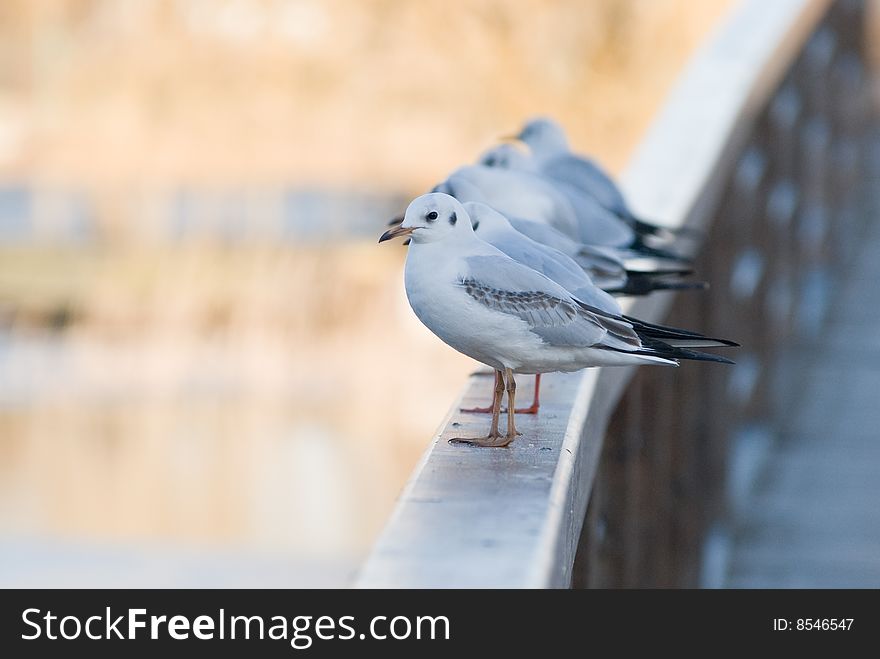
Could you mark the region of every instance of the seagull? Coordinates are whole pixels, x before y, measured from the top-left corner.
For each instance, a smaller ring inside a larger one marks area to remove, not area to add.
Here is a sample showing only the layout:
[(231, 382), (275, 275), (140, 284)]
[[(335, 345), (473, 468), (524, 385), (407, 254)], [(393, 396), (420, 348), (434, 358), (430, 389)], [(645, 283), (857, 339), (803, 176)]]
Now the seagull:
[[(513, 160), (499, 160), (499, 164), (515, 166), (531, 161), (528, 166), (533, 171), (537, 171), (548, 177), (583, 190), (594, 196), (604, 207), (623, 217), (632, 216), (623, 195), (610, 175), (592, 159), (575, 154), (571, 151), (565, 131), (557, 122), (545, 117), (538, 117), (527, 121), (518, 134), (512, 137), (527, 146), (532, 157)], [(502, 148), (501, 153), (509, 155), (510, 149)], [(491, 157), (492, 150), (482, 157)]]
[[(656, 326), (599, 309), (571, 295), (564, 287), (537, 271), (514, 260), (476, 235), (469, 215), (460, 202), (445, 193), (431, 193), (417, 198), (408, 205), (402, 224), (382, 234), (379, 243), (401, 236), (411, 237), (405, 268), (405, 285), (408, 301), (419, 320), (449, 346), (495, 370), (495, 383), (492, 420), (488, 436), (477, 438), (455, 438), (449, 441), (483, 447), (507, 447), (518, 435), (515, 424), (516, 373), (574, 372), (587, 367), (650, 364), (678, 365), (680, 358), (731, 363), (725, 358), (672, 345), (661, 338), (671, 334), (700, 335)], [(507, 431), (502, 434), (499, 428), (501, 401), (507, 391)]]
[[(651, 270), (636, 270), (627, 268), (624, 262), (625, 257), (640, 258), (639, 252), (598, 245), (588, 245), (575, 240), (548, 224), (513, 216), (507, 213), (503, 213), (513, 228), (533, 240), (561, 252), (576, 261), (598, 287), (612, 293), (624, 295), (644, 295), (656, 290), (706, 288), (705, 282), (684, 282), (663, 280), (671, 276), (683, 276), (693, 272), (688, 268), (659, 268)], [(444, 192), (463, 202), (479, 202), (492, 206), (484, 194), (467, 178), (457, 175), (453, 175), (434, 188), (434, 192)]]
[(508, 169), (477, 164), (463, 166), (452, 172), (446, 180), (435, 187), (433, 191), (444, 191), (445, 184), (452, 178), (465, 180), (479, 191), (483, 201), (508, 216), (520, 217), (549, 225), (573, 239), (583, 243), (629, 250), (635, 254), (684, 262), (688, 259), (667, 249), (647, 244), (633, 224), (602, 205), (595, 197), (570, 185), (558, 182), (537, 172)]
[(525, 154), (508, 143), (499, 145), (483, 154), (480, 161), (490, 166), (509, 168), (536, 173), (556, 182), (561, 190), (572, 194), (584, 193), (594, 198), (601, 206), (629, 224), (639, 237), (655, 236), (668, 238), (693, 232), (689, 229), (674, 230), (644, 221), (636, 216), (627, 204), (623, 194), (612, 178), (595, 160), (571, 151), (565, 132), (557, 122), (545, 117), (538, 117), (528, 121), (514, 138), (529, 147), (529, 154)]
[[(573, 286), (568, 290), (577, 296), (579, 290), (586, 297), (594, 296), (593, 302), (605, 292), (617, 295), (646, 295), (655, 290), (706, 289), (705, 282), (665, 281), (665, 277), (692, 274), (690, 269), (660, 269), (641, 271), (628, 269), (618, 251), (611, 248), (580, 244), (549, 225), (522, 219), (505, 217), (484, 203), (466, 200), (485, 198), (474, 186), (460, 177), (453, 176), (437, 188), (461, 201), (471, 216), (474, 228), (480, 237), (493, 244), (511, 257), (565, 285)], [(515, 410), (520, 414), (537, 414), (540, 408), (540, 374), (536, 374), (531, 406)], [(492, 407), (461, 408), (464, 413), (492, 413)], [(480, 226), (481, 209), (489, 214), (487, 222)], [(615, 303), (605, 305), (606, 309), (614, 313), (620, 313)], [(402, 216), (391, 221), (391, 225), (401, 224)], [(503, 243), (492, 242), (496, 235)]]
[[(550, 226), (520, 218), (507, 218), (514, 229), (537, 242), (562, 252), (577, 262), (597, 286), (608, 292), (616, 295), (639, 296), (658, 290), (706, 289), (709, 285), (700, 281), (669, 281), (668, 277), (679, 277), (694, 274), (691, 267), (663, 267), (662, 263), (664, 259), (646, 258), (637, 252), (581, 243), (574, 240)], [(631, 267), (624, 261), (637, 258), (647, 269)]]
[[(434, 191), (441, 191), (444, 184), (451, 178), (466, 181), (477, 190), (485, 202), (507, 215), (530, 218), (534, 221), (545, 223), (573, 238), (580, 236), (580, 219), (576, 210), (567, 196), (550, 180), (529, 172), (475, 165), (465, 165), (452, 172), (446, 180), (435, 187)], [(595, 239), (589, 242), (616, 246), (625, 246), (631, 237), (631, 230), (611, 214), (597, 215), (594, 225)]]

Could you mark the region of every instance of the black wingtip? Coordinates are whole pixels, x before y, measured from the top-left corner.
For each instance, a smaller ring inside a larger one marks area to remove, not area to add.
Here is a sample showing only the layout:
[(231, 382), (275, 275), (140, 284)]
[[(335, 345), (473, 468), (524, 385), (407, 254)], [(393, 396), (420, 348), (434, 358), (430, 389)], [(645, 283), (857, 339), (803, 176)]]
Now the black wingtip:
[(708, 290), (710, 287), (709, 282), (654, 282), (653, 290)]
[(639, 235), (630, 246), (629, 249), (640, 256), (646, 256), (678, 262), (686, 264), (692, 264), (694, 260), (693, 258), (667, 249), (651, 247), (643, 242)]
[(658, 281), (651, 277), (633, 276), (629, 276), (623, 286), (615, 288), (605, 289), (608, 293), (616, 295), (639, 296), (647, 295), (655, 291), (670, 290), (705, 290), (709, 288), (708, 282), (674, 282)]
[(661, 341), (649, 341), (645, 342), (646, 347), (655, 354), (662, 357), (679, 360), (698, 361), (720, 363), (730, 365), (735, 365), (734, 361), (719, 355), (691, 349), (672, 346)]
[(630, 276), (654, 278), (672, 276), (688, 276), (694, 273), (694, 268), (663, 268), (648, 270), (642, 270), (626, 268), (625, 273)]
[(707, 336), (698, 332), (652, 323), (629, 316), (621, 316), (630, 323), (642, 339), (649, 341), (656, 340), (662, 342), (676, 342), (685, 341), (691, 343), (706, 343), (695, 347), (741, 347), (737, 342), (726, 339)]
[(687, 351), (691, 354), (685, 355), (681, 355), (680, 358), (692, 361), (701, 361), (725, 364), (730, 365), (735, 365), (736, 362), (726, 357), (698, 351)]
[(676, 228), (668, 227), (633, 216), (631, 219), (632, 225), (636, 232), (642, 235), (678, 237), (683, 237), (697, 239), (703, 238), (705, 234), (703, 231), (689, 227), (678, 227)]

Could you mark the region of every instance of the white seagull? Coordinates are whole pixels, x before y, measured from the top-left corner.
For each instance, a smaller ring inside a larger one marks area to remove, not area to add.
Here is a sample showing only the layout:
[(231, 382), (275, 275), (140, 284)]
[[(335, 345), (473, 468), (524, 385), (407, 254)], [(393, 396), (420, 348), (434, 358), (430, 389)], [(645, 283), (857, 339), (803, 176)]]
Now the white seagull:
[(479, 162), (489, 166), (506, 168), (538, 174), (556, 183), (559, 190), (570, 197), (576, 205), (582, 193), (592, 197), (604, 208), (631, 226), (640, 242), (644, 243), (646, 237), (658, 237), (668, 239), (681, 235), (698, 233), (690, 230), (673, 230), (638, 218), (629, 207), (623, 194), (610, 175), (595, 160), (571, 151), (564, 129), (556, 122), (543, 116), (529, 120), (514, 138), (527, 146), (529, 152), (525, 153), (510, 144), (501, 144), (483, 154)]
[[(498, 154), (504, 154), (505, 158), (499, 160), (499, 165), (517, 168), (527, 167), (557, 181), (571, 185), (592, 195), (605, 207), (622, 217), (632, 216), (622, 193), (610, 175), (592, 159), (572, 152), (563, 128), (556, 122), (548, 118), (538, 117), (528, 121), (514, 138), (520, 141), (528, 147), (531, 158), (527, 156), (514, 159), (510, 154), (511, 145), (503, 145)], [(491, 159), (491, 150), (482, 157)]]
[(590, 244), (627, 248), (635, 243), (636, 235), (631, 227), (588, 195), (562, 188), (555, 182), (537, 173), (479, 165), (465, 165), (455, 170), (448, 176), (466, 180), (480, 191), (486, 203), (508, 216), (522, 217), (550, 225), (574, 239)]
[[(636, 255), (683, 261), (689, 260), (668, 249), (648, 244), (645, 237), (664, 230), (618, 214), (607, 208), (589, 192), (545, 176), (543, 172), (476, 164), (461, 167), (452, 172), (446, 180), (435, 187), (433, 191), (444, 191), (443, 187), (451, 178), (464, 179), (479, 191), (483, 201), (508, 216), (524, 218), (552, 226), (569, 237), (582, 243), (628, 250)], [(642, 226), (651, 228), (642, 232)]]
[[(687, 289), (701, 289), (706, 287), (703, 282), (668, 281), (669, 276), (680, 276), (692, 274), (689, 268), (658, 268), (646, 270), (629, 269), (624, 261), (625, 257), (640, 258), (639, 252), (598, 245), (589, 245), (576, 241), (549, 224), (502, 213), (514, 229), (534, 241), (563, 253), (578, 264), (589, 276), (595, 285), (608, 292), (621, 295), (644, 295), (656, 290)], [(453, 175), (434, 188), (434, 192), (443, 192), (452, 196), (461, 202), (478, 202), (491, 206), (485, 195), (468, 179), (459, 175)]]
[[(572, 296), (565, 288), (544, 275), (516, 261), (475, 235), (467, 210), (454, 197), (441, 193), (433, 193), (416, 198), (408, 207), (401, 225), (382, 234), (380, 242), (399, 236), (411, 237), (405, 268), (405, 288), (410, 305), (420, 321), (449, 346), (496, 370), (492, 423), (486, 438), (457, 438), (453, 441), (488, 447), (508, 446), (518, 434), (515, 425), (515, 373), (570, 372), (593, 366), (620, 366), (644, 364), (678, 365), (678, 358), (728, 362), (725, 358), (673, 346), (656, 337), (676, 332), (603, 311)], [(508, 399), (506, 434), (499, 432), (501, 400), (506, 389)]]

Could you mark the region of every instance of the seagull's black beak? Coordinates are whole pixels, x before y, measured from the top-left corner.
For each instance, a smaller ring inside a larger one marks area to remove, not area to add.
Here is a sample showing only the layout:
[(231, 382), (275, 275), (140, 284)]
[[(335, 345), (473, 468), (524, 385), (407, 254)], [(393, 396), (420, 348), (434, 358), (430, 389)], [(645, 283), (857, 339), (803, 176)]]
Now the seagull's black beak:
[(402, 223), (404, 219), (404, 215), (400, 215), (393, 218), (388, 222), (388, 226), (393, 226), (398, 225)]
[(414, 230), (412, 227), (407, 227), (397, 226), (397, 227), (389, 230), (382, 234), (378, 242), (380, 243), (398, 237), (411, 235)]

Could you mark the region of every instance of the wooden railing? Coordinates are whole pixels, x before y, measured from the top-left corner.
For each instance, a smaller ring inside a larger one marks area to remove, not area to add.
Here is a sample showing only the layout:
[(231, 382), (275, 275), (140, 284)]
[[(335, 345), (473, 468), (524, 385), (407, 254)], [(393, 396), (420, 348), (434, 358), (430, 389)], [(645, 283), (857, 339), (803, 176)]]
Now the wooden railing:
[(736, 367), (688, 363), (677, 369), (651, 367), (594, 369), (545, 377), (540, 415), (517, 418), (523, 436), (508, 449), (486, 450), (447, 444), (449, 436), (482, 431), (487, 419), (459, 413), (459, 406), (484, 403), (490, 393), (490, 378), (474, 376), (445, 419), (358, 577), (359, 587), (489, 587), (720, 586), (728, 525), (735, 517), (754, 458), (772, 438), (773, 420), (783, 413), (795, 385), (787, 356), (795, 343), (820, 329), (832, 279), (858, 243), (864, 212), (858, 188), (870, 115), (863, 38), (865, 3), (859, 0), (748, 0), (740, 4), (690, 63), (621, 181), (637, 212), (672, 227), (690, 226), (707, 236), (696, 253), (698, 272), (714, 285), (707, 293), (658, 294), (625, 302), (628, 314), (739, 339)]

